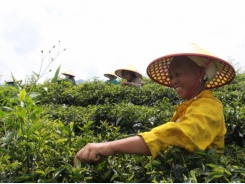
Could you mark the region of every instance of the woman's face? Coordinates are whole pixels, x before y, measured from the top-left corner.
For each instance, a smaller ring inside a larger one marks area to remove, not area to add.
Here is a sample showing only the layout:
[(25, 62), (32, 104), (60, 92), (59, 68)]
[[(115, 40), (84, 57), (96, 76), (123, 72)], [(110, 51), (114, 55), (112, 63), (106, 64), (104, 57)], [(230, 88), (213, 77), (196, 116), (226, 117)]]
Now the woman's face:
[(178, 57), (178, 59), (173, 59), (170, 64), (169, 69), (169, 73), (170, 83), (171, 87), (173, 87), (177, 94), (179, 98), (181, 98), (185, 100), (188, 100), (194, 97), (200, 93), (205, 87), (205, 85), (199, 82), (199, 83), (195, 90), (191, 93), (194, 87), (196, 82), (199, 78), (201, 73), (201, 67), (200, 67), (193, 61), (186, 57)]
[(122, 71), (122, 77), (126, 79), (128, 81), (130, 81), (132, 78), (133, 77), (130, 71)]

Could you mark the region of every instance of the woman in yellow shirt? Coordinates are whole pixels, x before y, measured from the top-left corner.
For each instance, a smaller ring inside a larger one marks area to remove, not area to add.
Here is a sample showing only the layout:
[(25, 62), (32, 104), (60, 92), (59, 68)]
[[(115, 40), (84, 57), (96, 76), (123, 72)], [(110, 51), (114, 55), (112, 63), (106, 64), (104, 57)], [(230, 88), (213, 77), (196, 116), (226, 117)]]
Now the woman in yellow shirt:
[(149, 132), (145, 132), (129, 138), (101, 143), (89, 143), (78, 152), (74, 159), (74, 165), (78, 159), (85, 163), (93, 162), (100, 160), (101, 156), (107, 156), (114, 155), (119, 153), (157, 156), (159, 151), (171, 145), (180, 147), (192, 152), (198, 149), (204, 150), (207, 148), (214, 148), (216, 149), (224, 147), (224, 137), (226, 132), (226, 128), (224, 119), (222, 103), (212, 95), (211, 89), (220, 87), (229, 83), (235, 78), (235, 70), (229, 63), (215, 56), (197, 45), (191, 43), (186, 46), (175, 51), (169, 54), (152, 61), (147, 68), (147, 73), (152, 80), (164, 86), (172, 87), (176, 92), (179, 98), (185, 101), (179, 105), (170, 121), (153, 129)]

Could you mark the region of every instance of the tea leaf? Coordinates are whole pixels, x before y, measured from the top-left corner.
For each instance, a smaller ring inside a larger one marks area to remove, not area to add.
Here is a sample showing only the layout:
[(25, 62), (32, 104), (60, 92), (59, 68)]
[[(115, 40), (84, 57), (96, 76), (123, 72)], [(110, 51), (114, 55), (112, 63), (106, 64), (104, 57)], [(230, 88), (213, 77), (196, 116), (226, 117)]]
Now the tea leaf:
[(26, 92), (24, 88), (19, 94), (19, 100), (22, 101), (24, 100), (26, 96)]
[(206, 177), (206, 181), (209, 182), (213, 180), (214, 178), (218, 178), (222, 177), (224, 173), (222, 172), (213, 172)]
[(34, 172), (42, 175), (43, 175), (46, 173), (42, 170), (38, 169)]
[(57, 81), (60, 69), (60, 66), (59, 66), (56, 71), (54, 76), (51, 81), (51, 83), (53, 83)]
[(53, 171), (55, 171), (55, 168), (53, 167), (48, 167), (45, 171), (45, 176), (48, 176), (46, 175)]
[(43, 122), (38, 122), (34, 124), (33, 124), (28, 131), (27, 135), (28, 133), (28, 137), (29, 136), (35, 132), (36, 131), (40, 129), (40, 127), (41, 129), (44, 124)]
[(61, 167), (57, 169), (54, 174), (52, 179), (54, 180), (65, 168), (63, 167)]
[(64, 142), (68, 140), (67, 138), (62, 138), (60, 139), (59, 139), (56, 141), (57, 143)]

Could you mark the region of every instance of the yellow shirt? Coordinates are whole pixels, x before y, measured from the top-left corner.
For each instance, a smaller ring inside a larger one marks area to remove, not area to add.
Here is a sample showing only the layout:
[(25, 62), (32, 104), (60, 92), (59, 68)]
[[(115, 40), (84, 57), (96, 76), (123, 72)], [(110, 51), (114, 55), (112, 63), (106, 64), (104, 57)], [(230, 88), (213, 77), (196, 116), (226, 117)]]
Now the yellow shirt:
[(177, 107), (175, 112), (173, 116), (170, 121), (164, 124), (154, 128), (150, 132), (146, 132), (138, 134), (142, 137), (148, 146), (150, 150), (153, 157), (156, 157), (159, 151), (166, 148), (171, 145), (180, 147), (192, 152), (198, 149), (204, 150), (207, 148), (215, 148), (215, 149), (224, 147), (224, 136), (226, 133), (226, 127), (224, 119), (223, 111), (223, 107), (221, 101), (214, 97), (210, 90), (204, 90), (196, 97), (184, 102)]

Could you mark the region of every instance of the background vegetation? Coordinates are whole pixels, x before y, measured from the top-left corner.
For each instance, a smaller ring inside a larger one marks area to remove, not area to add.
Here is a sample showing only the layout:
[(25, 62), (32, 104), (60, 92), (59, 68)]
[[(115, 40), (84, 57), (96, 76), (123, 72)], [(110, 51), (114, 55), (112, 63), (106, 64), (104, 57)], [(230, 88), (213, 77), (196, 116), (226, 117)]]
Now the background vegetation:
[(245, 182), (245, 141), (244, 137), (245, 115), (245, 85), (244, 74), (238, 73), (235, 79), (231, 84), (212, 91), (223, 103), (226, 122), (228, 131), (226, 135), (226, 145), (224, 154), (220, 154), (216, 150), (198, 151), (190, 155), (183, 150), (171, 146), (166, 150), (162, 150), (160, 155), (156, 158), (133, 155), (117, 155), (112, 157), (104, 158), (101, 162), (89, 165), (78, 164), (77, 168), (73, 168), (73, 160), (77, 151), (89, 142), (100, 142), (113, 140), (135, 135), (139, 132), (148, 131), (154, 127), (167, 122), (173, 114), (176, 105), (180, 103), (174, 91), (153, 82), (149, 78), (144, 78), (145, 85), (141, 88), (129, 87), (106, 84), (102, 81), (96, 79), (74, 86), (65, 81), (57, 83), (59, 68), (53, 79), (48, 80), (41, 84), (32, 83), (27, 85), (0, 86), (0, 182), (101, 182), (161, 182), (165, 183), (178, 182)]

